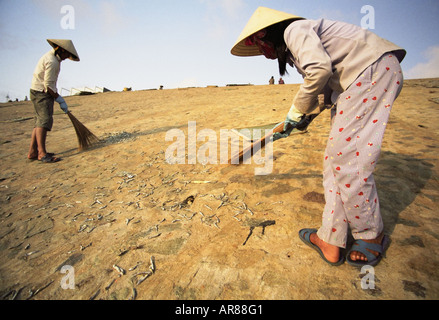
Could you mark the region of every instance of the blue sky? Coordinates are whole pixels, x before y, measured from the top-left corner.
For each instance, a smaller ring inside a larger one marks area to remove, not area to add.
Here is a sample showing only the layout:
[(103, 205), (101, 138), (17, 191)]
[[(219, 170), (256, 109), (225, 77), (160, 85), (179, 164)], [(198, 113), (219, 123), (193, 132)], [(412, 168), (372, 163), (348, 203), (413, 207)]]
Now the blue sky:
[[(324, 18), (343, 21), (359, 25), (365, 14), (361, 13), (361, 7), (371, 5), (375, 10), (375, 27), (372, 31), (406, 49), (408, 54), (403, 66), (406, 78), (439, 77), (439, 0), (349, 0), (179, 0), (15, 0), (0, 0), (0, 102), (4, 102), (7, 94), (13, 99), (22, 99), (28, 94), (33, 71), (39, 58), (50, 49), (46, 38), (72, 39), (81, 58), (81, 62), (63, 61), (57, 89), (64, 95), (68, 94), (60, 88), (104, 87), (120, 92), (124, 87), (131, 87), (135, 90), (157, 88), (162, 85), (166, 88), (215, 85), (222, 86), (233, 83), (266, 84), (271, 76), (279, 77), (277, 63), (261, 57), (235, 57), (230, 54), (231, 48), (254, 11), (260, 6), (264, 6), (302, 16), (309, 19)], [(64, 29), (60, 23), (67, 13), (60, 10), (66, 5), (71, 5), (74, 10), (74, 29)], [(285, 77), (286, 83), (301, 83), (302, 79), (295, 70), (289, 69), (290, 75)]]

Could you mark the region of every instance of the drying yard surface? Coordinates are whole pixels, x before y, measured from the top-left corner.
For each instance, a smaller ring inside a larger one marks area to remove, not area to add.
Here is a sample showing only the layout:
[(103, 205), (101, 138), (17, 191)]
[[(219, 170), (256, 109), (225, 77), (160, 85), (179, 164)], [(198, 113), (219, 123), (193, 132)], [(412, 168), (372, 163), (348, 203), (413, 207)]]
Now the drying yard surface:
[[(269, 175), (254, 175), (260, 162), (237, 166), (221, 164), (219, 152), (217, 163), (188, 163), (189, 149), (186, 144), (182, 164), (167, 163), (167, 149), (175, 142), (165, 138), (175, 132), (185, 135), (187, 144), (190, 140), (189, 123), (196, 122), (197, 134), (206, 128), (216, 133), (219, 140), (221, 130), (255, 126), (283, 121), (299, 85), (216, 87), (150, 91), (112, 92), (65, 98), (72, 113), (104, 142), (94, 148), (80, 153), (72, 123), (56, 106), (55, 125), (47, 140), (48, 151), (62, 157), (63, 161), (53, 164), (26, 161), (32, 127), (33, 107), (31, 102), (0, 103), (0, 299), (107, 299), (218, 300), (397, 299), (431, 300), (439, 298), (439, 216), (439, 79), (407, 80), (392, 112), (375, 176), (377, 182), (386, 232), (392, 241), (386, 257), (374, 270), (375, 288), (362, 289), (362, 271), (345, 264), (337, 268), (325, 264), (318, 254), (299, 241), (298, 232), (302, 228), (319, 227), (324, 203), (322, 183), (323, 154), (330, 127), (330, 116), (328, 110), (313, 122), (308, 133), (275, 142), (273, 146), (273, 166)], [(205, 139), (196, 142), (196, 151), (203, 150)]]

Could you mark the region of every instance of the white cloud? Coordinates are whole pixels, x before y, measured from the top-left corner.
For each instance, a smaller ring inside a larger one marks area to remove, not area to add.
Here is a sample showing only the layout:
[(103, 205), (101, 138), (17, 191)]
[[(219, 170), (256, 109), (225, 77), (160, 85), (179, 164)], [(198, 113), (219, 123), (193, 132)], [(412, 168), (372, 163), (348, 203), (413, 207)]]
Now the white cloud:
[(235, 18), (239, 17), (239, 14), (245, 5), (243, 0), (200, 0), (200, 3), (205, 4), (206, 4), (211, 14), (218, 14), (218, 9), (220, 9), (225, 13), (227, 17), (231, 18)]
[(199, 0), (201, 4), (205, 5), (206, 11), (203, 19), (207, 24), (206, 32), (208, 37), (217, 39), (218, 40), (222, 40), (227, 39), (227, 36), (231, 33), (230, 27), (231, 23), (235, 22), (242, 19), (242, 15), (241, 14), (245, 7), (244, 0)]
[(125, 2), (122, 0), (102, 0), (93, 2), (84, 0), (73, 0), (63, 3), (57, 3), (52, 0), (32, 0), (35, 5), (52, 18), (60, 21), (64, 15), (61, 11), (65, 3), (66, 4), (70, 5), (74, 10), (75, 21), (78, 28), (85, 25), (87, 21), (92, 21), (105, 35), (113, 35), (123, 31), (128, 27), (130, 18), (122, 13), (125, 7)]
[(316, 9), (317, 15), (315, 15), (319, 18), (325, 18), (323, 19), (333, 20), (346, 21), (346, 17), (343, 11), (338, 9), (326, 9), (324, 10), (320, 8)]
[(244, 6), (244, 4), (243, 0), (220, 0), (220, 5), (225, 12), (229, 17), (234, 18), (238, 17)]
[(75, 16), (83, 16), (88, 14), (91, 10), (91, 5), (85, 1), (87, 0), (71, 0), (64, 3), (56, 3), (52, 0), (32, 0), (33, 4), (44, 12), (51, 17), (61, 20), (62, 16), (61, 9), (64, 5), (69, 5), (73, 7), (75, 12)]
[(101, 29), (104, 33), (112, 35), (116, 34), (120, 32), (127, 27), (127, 23), (131, 20), (120, 13), (123, 6), (122, 2), (115, 3), (104, 1), (100, 3), (99, 9), (99, 13), (97, 16)]
[(434, 78), (439, 77), (439, 46), (434, 46), (428, 48), (423, 54), (427, 61), (428, 62), (422, 62), (417, 64), (409, 70), (404, 72), (406, 77), (407, 78), (411, 79), (430, 78)]

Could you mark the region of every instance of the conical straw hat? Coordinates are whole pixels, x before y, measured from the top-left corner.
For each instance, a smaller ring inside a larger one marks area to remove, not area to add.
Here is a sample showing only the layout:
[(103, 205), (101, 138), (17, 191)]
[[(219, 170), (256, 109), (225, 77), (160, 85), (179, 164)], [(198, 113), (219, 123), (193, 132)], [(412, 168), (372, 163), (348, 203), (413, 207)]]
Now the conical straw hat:
[(245, 46), (245, 40), (250, 36), (261, 30), (273, 25), (277, 23), (289, 20), (293, 21), (296, 20), (304, 19), (304, 18), (294, 15), (272, 9), (264, 7), (259, 7), (255, 12), (245, 27), (231, 51), (232, 54), (238, 56), (253, 56), (262, 55), (259, 49), (256, 45), (252, 46)]
[(60, 47), (69, 52), (71, 55), (70, 59), (74, 61), (80, 61), (79, 56), (72, 41), (71, 40), (59, 39), (47, 39), (48, 42), (53, 48)]

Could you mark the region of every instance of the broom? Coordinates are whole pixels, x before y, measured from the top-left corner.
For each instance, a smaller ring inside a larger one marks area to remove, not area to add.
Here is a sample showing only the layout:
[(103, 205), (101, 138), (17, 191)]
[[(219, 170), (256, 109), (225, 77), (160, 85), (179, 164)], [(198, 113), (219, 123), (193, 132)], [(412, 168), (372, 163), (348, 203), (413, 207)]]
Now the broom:
[[(240, 152), (233, 155), (228, 159), (228, 164), (240, 164), (244, 159), (244, 157), (252, 157), (256, 152), (265, 147), (267, 141), (269, 141), (272, 136), (276, 133), (282, 133), (284, 130), (284, 121), (275, 127), (272, 131), (265, 136), (259, 140), (254, 142), (248, 147)], [(310, 123), (326, 109), (326, 108), (320, 108), (320, 112), (318, 113), (308, 115), (308, 121), (307, 128)]]
[(100, 139), (96, 136), (89, 130), (75, 117), (70, 113), (72, 112), (67, 113), (75, 129), (78, 140), (79, 146), (79, 150), (82, 151), (88, 149), (92, 144), (100, 142)]

